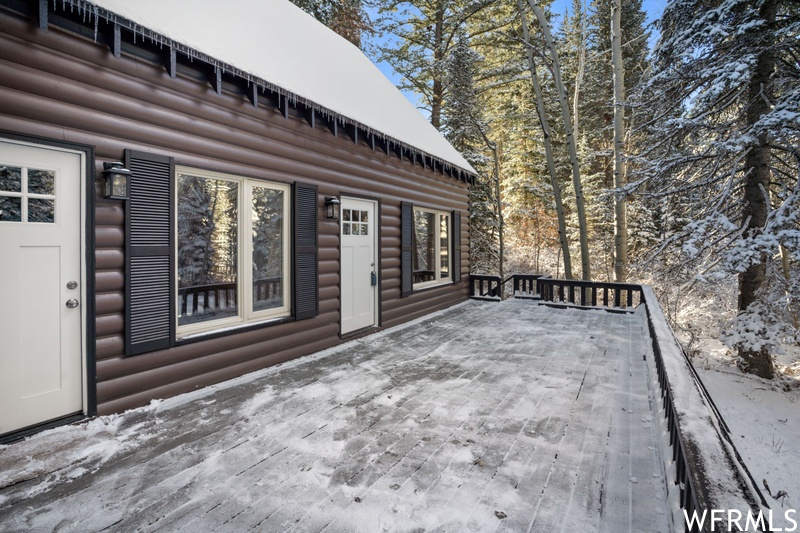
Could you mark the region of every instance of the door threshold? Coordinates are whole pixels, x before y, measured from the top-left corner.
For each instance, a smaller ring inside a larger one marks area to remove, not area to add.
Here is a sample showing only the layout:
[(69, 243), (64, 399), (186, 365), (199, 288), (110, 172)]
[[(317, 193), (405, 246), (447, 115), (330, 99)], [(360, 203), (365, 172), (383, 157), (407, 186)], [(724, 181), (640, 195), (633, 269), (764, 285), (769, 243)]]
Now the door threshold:
[(354, 331), (343, 334), (340, 334), (340, 340), (350, 340), (355, 337), (359, 337), (363, 336), (380, 331), (381, 330), (380, 326), (372, 325)]
[(0, 436), (0, 445), (3, 445), (18, 441), (32, 435), (46, 430), (80, 421), (88, 417), (82, 413), (78, 413), (49, 421), (39, 425), (31, 426), (27, 428)]

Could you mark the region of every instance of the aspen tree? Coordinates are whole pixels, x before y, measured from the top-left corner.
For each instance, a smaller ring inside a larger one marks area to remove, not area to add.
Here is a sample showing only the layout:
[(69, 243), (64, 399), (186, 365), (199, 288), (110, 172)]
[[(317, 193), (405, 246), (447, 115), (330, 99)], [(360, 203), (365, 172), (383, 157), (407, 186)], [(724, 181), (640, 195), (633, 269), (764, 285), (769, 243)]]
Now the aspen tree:
[(561, 108), (562, 119), (566, 133), (567, 145), (572, 172), (573, 184), (575, 191), (577, 216), (578, 220), (582, 267), (582, 279), (591, 280), (591, 272), (584, 202), (574, 131), (570, 115), (569, 105), (564, 86), (561, 79), (560, 68), (557, 50), (549, 28), (549, 24), (542, 9), (531, 0), (527, 0), (538, 21), (551, 57), (553, 76)]

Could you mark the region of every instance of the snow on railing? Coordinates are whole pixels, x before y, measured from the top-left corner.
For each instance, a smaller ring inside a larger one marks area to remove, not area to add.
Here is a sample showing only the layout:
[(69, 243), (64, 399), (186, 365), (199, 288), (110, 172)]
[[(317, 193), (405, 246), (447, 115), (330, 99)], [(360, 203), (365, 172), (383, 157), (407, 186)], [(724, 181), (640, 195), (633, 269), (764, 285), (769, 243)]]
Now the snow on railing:
[[(768, 516), (769, 506), (736, 449), (730, 436), (727, 426), (713, 403), (689, 359), (676, 339), (650, 286), (642, 285), (641, 289), (654, 355), (669, 443), (672, 448), (673, 481), (684, 516), (692, 517), (695, 511), (700, 515), (716, 510), (722, 511), (725, 516), (730, 516), (729, 511), (738, 511), (743, 516)], [(714, 530), (713, 522), (707, 520), (701, 530), (696, 521), (690, 529), (686, 521), (686, 532)]]

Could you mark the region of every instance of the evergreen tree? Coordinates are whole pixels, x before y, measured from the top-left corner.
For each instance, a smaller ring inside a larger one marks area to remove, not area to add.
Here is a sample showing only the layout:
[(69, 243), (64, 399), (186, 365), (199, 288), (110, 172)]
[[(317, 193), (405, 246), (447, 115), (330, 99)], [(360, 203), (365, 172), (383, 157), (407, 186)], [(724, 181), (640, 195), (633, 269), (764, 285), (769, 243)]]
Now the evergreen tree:
[[(641, 190), (655, 198), (665, 198), (684, 222), (669, 232), (658, 248), (670, 256), (670, 265), (697, 280), (715, 282), (738, 276), (739, 316), (727, 325), (722, 338), (739, 352), (741, 368), (767, 378), (774, 375), (770, 352), (779, 349), (781, 342), (798, 338), (790, 317), (798, 295), (797, 267), (800, 254), (799, 208), (800, 128), (800, 5), (780, 0), (672, 0), (666, 7), (661, 24), (662, 37), (655, 51), (655, 70), (639, 103), (656, 111), (649, 128), (649, 147), (640, 154), (638, 178)], [(777, 262), (789, 263), (788, 277)]]
[(398, 88), (421, 95), (423, 108), (430, 112), (430, 121), (438, 129), (442, 124), (442, 111), (446, 90), (446, 62), (460, 32), (467, 28), (470, 21), (495, 0), (433, 0), (429, 1), (415, 0), (391, 0), (380, 7), (381, 18), (378, 22), (378, 31), (393, 36), (388, 43), (379, 47), (379, 59), (388, 63), (404, 79)]
[(364, 8), (364, 0), (290, 0), (296, 5), (308, 13), (340, 35), (358, 47), (362, 48), (362, 37), (364, 33), (368, 33), (372, 31), (371, 23)]
[(467, 36), (461, 31), (445, 65), (447, 97), (443, 106), (443, 132), (450, 142), (479, 172), (478, 181), (470, 188), (470, 259), (471, 271), (478, 273), (494, 273), (500, 271), (500, 215), (498, 211), (495, 181), (497, 169), (490, 162), (484, 152), (491, 142), (485, 135), (486, 127), (475, 86), (475, 77), (480, 55), (470, 48)]

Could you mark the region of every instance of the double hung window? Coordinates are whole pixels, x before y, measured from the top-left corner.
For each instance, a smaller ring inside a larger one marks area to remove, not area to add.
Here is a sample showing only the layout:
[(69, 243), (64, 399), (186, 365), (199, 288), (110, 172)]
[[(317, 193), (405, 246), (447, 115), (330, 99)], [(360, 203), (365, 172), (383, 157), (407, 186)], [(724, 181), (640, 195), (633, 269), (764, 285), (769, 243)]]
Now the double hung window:
[(414, 289), (452, 282), (450, 252), (451, 248), (450, 213), (421, 208), (415, 206), (413, 210), (413, 279)]
[(178, 337), (245, 323), (256, 322), (289, 315), (291, 298), (290, 221), (291, 190), (288, 185), (179, 166), (176, 170), (176, 251), (177, 279), (176, 319)]

